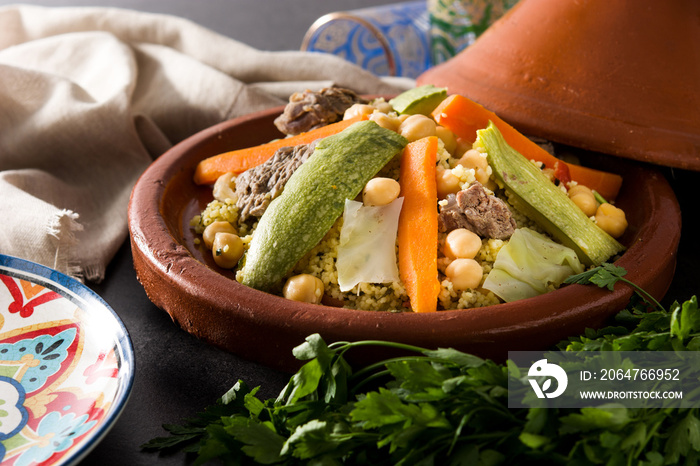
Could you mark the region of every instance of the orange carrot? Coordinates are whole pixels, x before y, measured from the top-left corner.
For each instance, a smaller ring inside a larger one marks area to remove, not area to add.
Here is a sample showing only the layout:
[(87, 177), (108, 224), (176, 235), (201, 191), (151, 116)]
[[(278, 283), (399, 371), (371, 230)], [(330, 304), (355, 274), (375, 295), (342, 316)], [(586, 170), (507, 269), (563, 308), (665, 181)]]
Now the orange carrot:
[[(504, 121), (495, 114), (477, 103), (461, 95), (455, 94), (448, 97), (433, 111), (432, 115), (436, 122), (450, 130), (457, 136), (472, 142), (476, 139), (476, 131), (487, 127), (491, 120), (501, 132), (508, 144), (528, 159), (543, 163), (546, 167), (555, 168), (556, 162), (565, 163), (550, 154)], [(607, 200), (614, 200), (618, 193), (622, 182), (622, 177), (615, 174), (573, 164), (567, 164), (571, 179), (596, 191)]]
[(412, 309), (416, 312), (433, 312), (437, 310), (437, 301), (440, 288), (437, 265), (438, 224), (436, 174), (436, 162), (438, 143), (437, 137), (427, 137), (408, 144), (404, 149), (401, 157), (400, 178), (401, 193), (404, 198), (398, 226), (398, 242), (399, 272), (409, 297)]
[(194, 181), (198, 185), (214, 183), (219, 176), (229, 172), (240, 173), (263, 163), (271, 157), (279, 148), (310, 143), (317, 139), (323, 138), (339, 132), (364, 118), (359, 116), (346, 120), (342, 120), (298, 135), (276, 140), (260, 145), (231, 151), (215, 155), (199, 162), (195, 170)]

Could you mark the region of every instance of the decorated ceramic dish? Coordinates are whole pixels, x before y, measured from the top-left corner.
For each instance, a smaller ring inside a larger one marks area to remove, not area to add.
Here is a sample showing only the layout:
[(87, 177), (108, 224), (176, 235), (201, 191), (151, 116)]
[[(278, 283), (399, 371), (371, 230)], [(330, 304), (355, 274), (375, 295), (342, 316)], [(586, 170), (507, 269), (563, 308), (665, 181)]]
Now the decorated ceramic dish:
[(132, 388), (134, 373), (134, 359), (132, 346), (125, 328), (113, 310), (88, 288), (71, 278), (41, 265), (0, 254), (0, 460), (2, 465), (56, 465), (77, 464), (103, 438), (122, 412)]
[[(229, 121), (210, 128), (179, 144), (158, 159), (142, 176), (133, 190), (128, 213), (135, 270), (150, 299), (187, 331), (215, 345), (256, 361), (282, 369), (293, 369), (298, 363), (290, 351), (310, 334), (319, 333), (327, 341), (373, 339), (397, 341), (427, 347), (453, 347), (488, 357), (503, 359), (509, 350), (545, 349), (563, 338), (602, 324), (608, 317), (625, 307), (632, 293), (630, 288), (620, 285), (613, 292), (579, 285), (571, 285), (550, 293), (513, 302), (465, 310), (450, 310), (428, 313), (367, 311), (298, 302), (243, 286), (235, 280), (232, 272), (217, 267), (195, 242), (189, 221), (212, 199), (211, 187), (193, 183), (194, 169), (203, 158), (227, 151), (263, 143), (281, 137), (272, 121), (283, 109), (277, 108)], [(616, 202), (626, 213), (630, 225), (620, 240), (628, 249), (616, 263), (628, 271), (627, 277), (658, 298), (664, 295), (673, 276), (680, 233), (680, 210), (673, 191), (661, 173), (642, 164), (591, 152), (582, 152), (580, 158), (587, 164), (623, 175), (624, 181)]]

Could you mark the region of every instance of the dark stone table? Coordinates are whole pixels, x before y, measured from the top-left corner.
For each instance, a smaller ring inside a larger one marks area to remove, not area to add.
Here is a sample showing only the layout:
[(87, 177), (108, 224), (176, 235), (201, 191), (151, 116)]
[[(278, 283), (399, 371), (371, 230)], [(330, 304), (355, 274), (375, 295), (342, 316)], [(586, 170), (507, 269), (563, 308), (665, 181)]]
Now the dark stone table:
[[(138, 446), (154, 437), (164, 435), (162, 423), (174, 423), (201, 410), (224, 393), (240, 378), (250, 386), (261, 386), (261, 397), (275, 396), (287, 381), (288, 376), (204, 344), (176, 326), (165, 312), (157, 308), (149, 301), (134, 272), (129, 245), (126, 241), (110, 265), (104, 283), (90, 286), (116, 311), (129, 331), (135, 351), (136, 376), (130, 399), (121, 416), (108, 434), (87, 457), (82, 464), (106, 466), (166, 465), (187, 464), (185, 455), (164, 456), (142, 452)], [(279, 50), (298, 48), (305, 32), (315, 19), (328, 12), (358, 8), (394, 2), (389, 1), (353, 0), (162, 0), (143, 2), (135, 0), (46, 0), (27, 3), (51, 6), (86, 5), (114, 6), (183, 16), (226, 35), (260, 49)], [(684, 221), (676, 276), (664, 303), (688, 299), (700, 289), (696, 266), (700, 261), (697, 233), (691, 231), (691, 223), (696, 224), (698, 216), (698, 201), (697, 188), (700, 184), (700, 173), (662, 168), (672, 185), (681, 203)], [(0, 5), (14, 3), (0, 0)]]

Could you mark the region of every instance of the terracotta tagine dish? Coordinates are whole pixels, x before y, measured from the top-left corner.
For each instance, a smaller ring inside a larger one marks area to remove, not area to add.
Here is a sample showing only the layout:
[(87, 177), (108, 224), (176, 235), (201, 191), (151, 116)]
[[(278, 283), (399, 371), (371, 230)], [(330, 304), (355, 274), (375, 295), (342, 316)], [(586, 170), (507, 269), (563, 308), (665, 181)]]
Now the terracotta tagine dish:
[(432, 84), (447, 87), (450, 92), (462, 94), (482, 104), (525, 133), (581, 148), (677, 168), (700, 170), (700, 2), (693, 0), (623, 2), (603, 0), (566, 1), (556, 0), (522, 0), (473, 43), (454, 58), (423, 73), (418, 79), (418, 84)]
[[(327, 341), (375, 339), (397, 341), (429, 348), (451, 347), (503, 361), (509, 350), (545, 350), (566, 337), (578, 334), (588, 327), (602, 326), (607, 319), (627, 305), (632, 294), (631, 287), (619, 283), (612, 292), (591, 286), (573, 285), (533, 298), (475, 309), (417, 313), (372, 312), (296, 302), (249, 288), (235, 281), (231, 272), (216, 267), (210, 256), (205, 257), (195, 243), (189, 222), (212, 199), (211, 187), (193, 183), (193, 171), (200, 160), (227, 151), (263, 143), (281, 136), (273, 122), (283, 109), (277, 108), (229, 121), (207, 129), (182, 142), (160, 157), (147, 169), (134, 188), (129, 207), (129, 226), (135, 271), (149, 298), (186, 331), (214, 345), (253, 361), (286, 371), (295, 370), (300, 364), (291, 353), (309, 334), (318, 333)], [(628, 248), (616, 263), (628, 271), (626, 277), (660, 299), (668, 289), (674, 273), (681, 221), (677, 199), (665, 178), (653, 168), (636, 162), (589, 151), (582, 151), (587, 164), (620, 174), (624, 180), (616, 202), (625, 211), (630, 226), (619, 241)], [(371, 359), (386, 355), (366, 354), (356, 357)]]

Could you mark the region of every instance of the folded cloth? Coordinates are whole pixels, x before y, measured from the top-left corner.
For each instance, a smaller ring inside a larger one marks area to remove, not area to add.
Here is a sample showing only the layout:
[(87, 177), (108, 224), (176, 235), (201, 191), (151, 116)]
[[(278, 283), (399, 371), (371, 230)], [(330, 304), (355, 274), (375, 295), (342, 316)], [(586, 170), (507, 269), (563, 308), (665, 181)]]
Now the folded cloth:
[(101, 282), (107, 265), (127, 237), (127, 209), (130, 192), (138, 177), (149, 164), (172, 145), (209, 126), (234, 117), (285, 103), (292, 92), (334, 85), (348, 87), (360, 93), (396, 93), (414, 84), (410, 80), (379, 78), (335, 56), (295, 51), (270, 52), (255, 49), (178, 17), (111, 8), (83, 7), (50, 8), (21, 5), (0, 8), (0, 230), (0, 252), (38, 262), (85, 281)]

